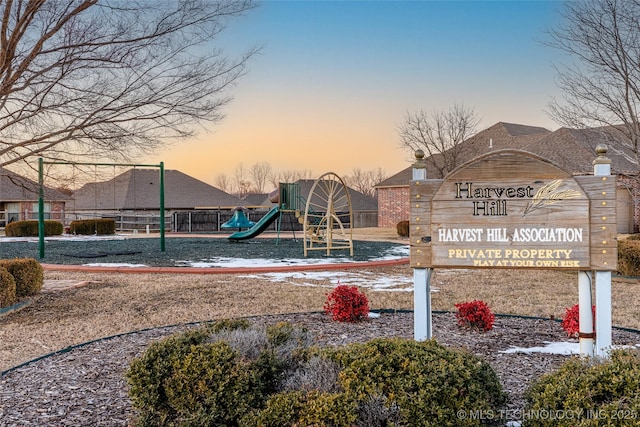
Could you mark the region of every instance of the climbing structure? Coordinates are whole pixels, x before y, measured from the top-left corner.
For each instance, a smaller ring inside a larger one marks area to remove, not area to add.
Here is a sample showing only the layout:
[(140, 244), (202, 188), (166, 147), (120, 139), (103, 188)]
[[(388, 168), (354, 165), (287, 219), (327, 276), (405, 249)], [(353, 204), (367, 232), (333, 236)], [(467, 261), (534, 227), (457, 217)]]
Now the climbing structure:
[(339, 176), (332, 172), (328, 172), (318, 178), (314, 183), (307, 198), (303, 222), (304, 236), (304, 256), (308, 256), (308, 251), (315, 250), (324, 250), (328, 256), (332, 250), (343, 250), (348, 249), (353, 257), (352, 225), (353, 219), (351, 200), (347, 187)]

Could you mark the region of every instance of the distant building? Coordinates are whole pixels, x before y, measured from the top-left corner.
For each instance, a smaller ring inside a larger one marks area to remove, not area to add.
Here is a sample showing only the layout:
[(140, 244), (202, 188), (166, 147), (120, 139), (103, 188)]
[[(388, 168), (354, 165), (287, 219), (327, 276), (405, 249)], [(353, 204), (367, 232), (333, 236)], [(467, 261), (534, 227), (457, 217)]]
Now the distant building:
[[(39, 185), (38, 183), (9, 170), (5, 168), (0, 168), (0, 226), (4, 227), (8, 223), (15, 221), (30, 219), (38, 219), (38, 213)], [(66, 204), (70, 201), (71, 197), (57, 190), (48, 187), (44, 187), (44, 215), (45, 219), (61, 219), (65, 210)]]
[[(464, 141), (459, 165), (482, 154), (501, 149), (520, 149), (533, 153), (550, 161), (575, 175), (589, 175), (593, 173), (593, 161), (596, 155), (595, 147), (603, 142), (610, 149), (606, 156), (612, 160), (612, 174), (616, 175), (618, 184), (617, 203), (618, 233), (637, 233), (640, 222), (640, 184), (638, 180), (639, 168), (633, 161), (634, 155), (623, 150), (611, 142), (623, 137), (615, 128), (570, 129), (562, 128), (552, 132), (544, 128), (506, 123), (500, 122)], [(378, 196), (378, 217), (379, 227), (395, 227), (398, 222), (409, 219), (409, 185), (412, 175), (412, 168), (408, 167), (376, 185)], [(427, 178), (443, 178), (433, 165), (427, 164)], [(438, 157), (429, 159), (437, 164)]]
[[(77, 190), (68, 206), (68, 210), (73, 211), (77, 218), (110, 217), (116, 219), (118, 230), (134, 229), (144, 229), (147, 225), (154, 231), (159, 228), (160, 200), (160, 188), (159, 171), (154, 169), (133, 168), (107, 181), (88, 183)], [(203, 208), (232, 210), (236, 207), (244, 205), (244, 201), (215, 187), (176, 170), (165, 170), (164, 193), (165, 216), (169, 217), (178, 211), (192, 211)]]
[(268, 193), (251, 193), (242, 197), (245, 206), (249, 208), (269, 208), (277, 204), (270, 201)]

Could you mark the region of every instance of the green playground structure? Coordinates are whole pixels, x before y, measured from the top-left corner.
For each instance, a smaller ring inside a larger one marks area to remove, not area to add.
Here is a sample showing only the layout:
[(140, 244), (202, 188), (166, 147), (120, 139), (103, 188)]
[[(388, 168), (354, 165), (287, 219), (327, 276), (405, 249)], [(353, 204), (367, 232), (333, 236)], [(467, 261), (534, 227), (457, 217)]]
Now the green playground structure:
[(228, 236), (228, 240), (239, 241), (254, 238), (266, 230), (274, 221), (279, 221), (276, 225), (276, 229), (278, 233), (278, 237), (281, 230), (282, 213), (287, 212), (296, 212), (296, 217), (300, 217), (300, 213), (299, 206), (303, 206), (306, 202), (300, 195), (299, 183), (280, 183), (277, 191), (271, 197), (271, 201), (279, 204), (269, 210), (265, 216), (248, 229), (243, 231), (238, 231)]
[(265, 231), (270, 224), (277, 220), (276, 228), (279, 240), (283, 212), (295, 212), (295, 216), (302, 225), (304, 236), (304, 255), (307, 256), (309, 251), (318, 250), (325, 251), (328, 256), (332, 250), (347, 249), (353, 257), (353, 243), (352, 232), (353, 216), (350, 195), (347, 187), (342, 179), (334, 173), (330, 172), (323, 175), (315, 181), (310, 190), (306, 201), (300, 194), (299, 183), (280, 183), (278, 189), (270, 198), (271, 202), (279, 204), (269, 210), (266, 215), (253, 226), (244, 231), (238, 231), (228, 236), (228, 240), (237, 241), (253, 238)]
[(242, 231), (233, 232), (227, 239), (236, 241), (248, 239), (253, 238), (260, 234), (272, 223), (280, 216), (281, 212), (280, 208), (277, 205), (268, 211), (266, 215), (262, 218), (249, 229)]

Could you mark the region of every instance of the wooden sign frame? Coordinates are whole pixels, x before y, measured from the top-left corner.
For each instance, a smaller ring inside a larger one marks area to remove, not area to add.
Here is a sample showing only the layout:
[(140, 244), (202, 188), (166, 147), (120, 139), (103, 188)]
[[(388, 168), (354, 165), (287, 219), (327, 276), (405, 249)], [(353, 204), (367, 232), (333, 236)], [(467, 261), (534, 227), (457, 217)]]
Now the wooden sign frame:
[(412, 268), (506, 268), (615, 271), (617, 266), (616, 185), (614, 176), (574, 176), (551, 162), (531, 153), (519, 150), (499, 150), (479, 157), (457, 168), (442, 179), (412, 180), (410, 191), (410, 263)]

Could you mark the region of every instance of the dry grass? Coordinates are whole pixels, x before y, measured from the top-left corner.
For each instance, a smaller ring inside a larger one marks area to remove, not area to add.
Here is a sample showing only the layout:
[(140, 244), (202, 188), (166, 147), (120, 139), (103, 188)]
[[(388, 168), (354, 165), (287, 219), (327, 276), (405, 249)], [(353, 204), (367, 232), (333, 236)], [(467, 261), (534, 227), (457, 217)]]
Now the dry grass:
[[(318, 280), (317, 286), (299, 286), (307, 280), (293, 279), (283, 282), (274, 282), (260, 276), (253, 278), (231, 275), (106, 274), (71, 272), (46, 272), (46, 279), (92, 281), (89, 285), (81, 288), (37, 295), (24, 309), (0, 317), (0, 371), (39, 356), (76, 344), (103, 337), (135, 330), (166, 325), (254, 315), (317, 311), (321, 311), (328, 290), (335, 281), (324, 279)], [(562, 318), (565, 308), (577, 303), (577, 273), (545, 271), (497, 270), (435, 270), (432, 282), (432, 305), (434, 310), (454, 310), (455, 303), (479, 299), (486, 301), (496, 313)], [(640, 290), (640, 283), (636, 280), (626, 281), (614, 279), (612, 293), (614, 325), (640, 329), (640, 314), (633, 303)], [(413, 309), (413, 292), (384, 292), (368, 290), (367, 294), (373, 309)], [(369, 268), (376, 278), (388, 275), (405, 275), (409, 285), (412, 281), (412, 271), (408, 266)]]

